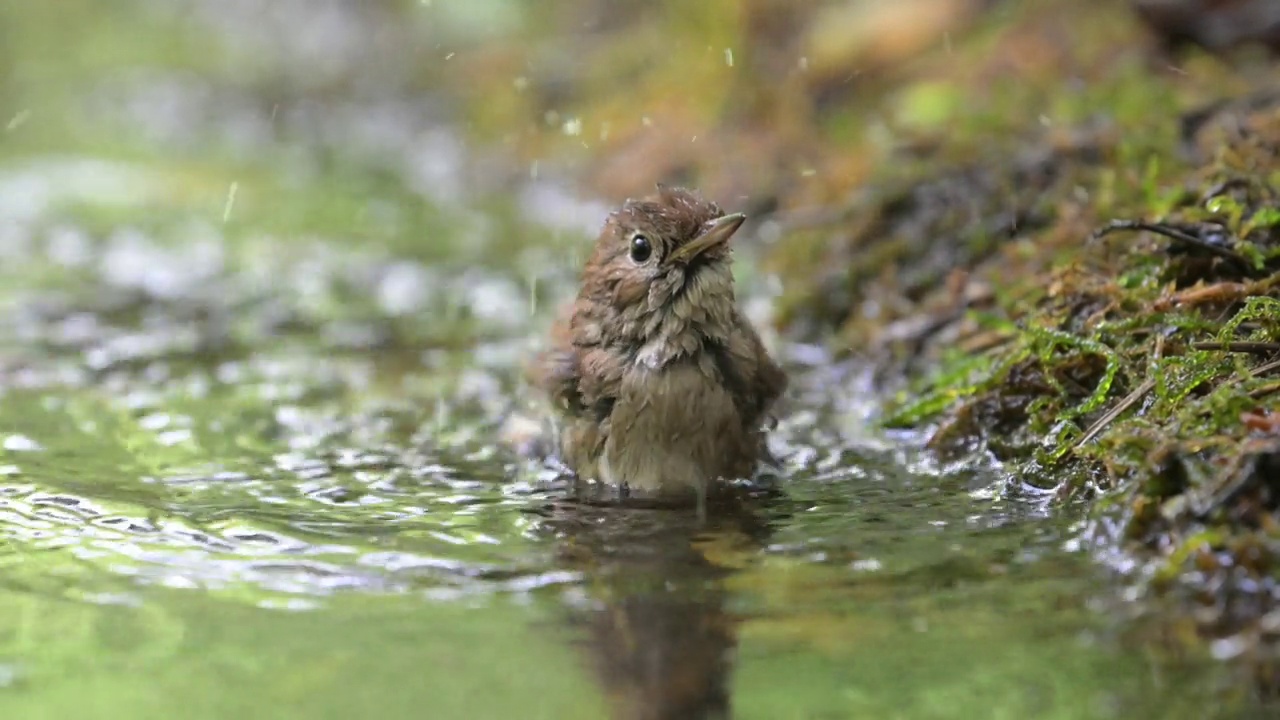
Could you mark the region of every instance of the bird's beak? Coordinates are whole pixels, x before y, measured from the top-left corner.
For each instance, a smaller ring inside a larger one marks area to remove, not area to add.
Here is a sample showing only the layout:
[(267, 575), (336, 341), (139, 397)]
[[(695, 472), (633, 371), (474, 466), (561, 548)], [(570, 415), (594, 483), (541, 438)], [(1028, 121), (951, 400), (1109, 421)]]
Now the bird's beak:
[(747, 217), (741, 213), (729, 214), (708, 223), (707, 227), (703, 233), (673, 252), (668, 258), (668, 262), (688, 262), (709, 249), (724, 245), (738, 229)]

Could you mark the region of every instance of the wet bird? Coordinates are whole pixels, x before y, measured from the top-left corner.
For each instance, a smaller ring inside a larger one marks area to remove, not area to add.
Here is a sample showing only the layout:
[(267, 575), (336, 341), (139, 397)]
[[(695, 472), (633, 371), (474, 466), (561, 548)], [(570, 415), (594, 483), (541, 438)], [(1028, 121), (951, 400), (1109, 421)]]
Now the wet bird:
[(769, 355), (756, 331), (736, 306), (730, 240), (746, 218), (741, 214), (727, 214), (692, 190), (659, 185), (655, 196), (629, 201), (608, 217), (582, 273), (578, 295), (552, 328), (549, 345), (532, 363), (531, 381), (548, 396), (557, 413), (560, 458), (580, 480), (596, 481), (626, 497), (703, 502), (726, 481), (749, 478), (768, 455), (765, 436), (771, 410), (788, 385), (787, 375)]

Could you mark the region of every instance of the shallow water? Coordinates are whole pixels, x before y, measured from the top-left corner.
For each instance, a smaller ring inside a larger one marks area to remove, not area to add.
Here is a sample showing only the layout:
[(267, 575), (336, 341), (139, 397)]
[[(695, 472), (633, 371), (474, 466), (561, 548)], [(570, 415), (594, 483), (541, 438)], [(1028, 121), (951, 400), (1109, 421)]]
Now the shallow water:
[[(783, 496), (702, 525), (692, 512), (580, 507), (568, 502), (554, 472), (499, 447), (500, 423), (528, 394), (514, 381), (528, 329), (487, 326), (483, 342), (438, 341), (409, 331), (385, 306), (401, 276), (429, 277), (431, 264), (338, 250), (320, 241), (304, 242), (306, 261), (271, 262), (289, 254), (265, 240), (220, 259), (194, 239), (160, 247), (143, 231), (116, 230), (95, 239), (67, 227), (23, 227), (5, 270), (5, 322), (0, 331), (0, 529), (5, 572), (1, 707), (7, 717), (399, 717), (733, 717), (1175, 717), (1178, 707), (1203, 718), (1224, 671), (1207, 662), (1166, 656), (1124, 619), (1118, 586), (1090, 556), (1071, 511), (1049, 511), (1049, 496), (972, 460), (946, 467), (917, 450), (918, 436), (883, 436), (869, 429), (872, 389), (855, 369), (833, 366), (812, 348), (782, 346), (797, 378), (775, 444), (786, 461)], [(502, 271), (475, 274), (473, 290), (525, 318), (535, 309)], [(186, 231), (220, 248), (210, 228)], [(433, 293), (424, 293), (418, 312), (430, 313)]]
[[(1162, 623), (1091, 555), (1078, 514), (977, 458), (945, 466), (918, 449), (921, 437), (873, 431), (875, 392), (856, 367), (835, 366), (817, 350), (774, 339), (796, 375), (790, 406), (775, 438), (786, 463), (782, 496), (703, 524), (690, 512), (575, 507), (553, 472), (498, 445), (503, 418), (529, 408), (516, 370), (553, 307), (572, 290), (575, 262), (605, 205), (573, 198), (546, 176), (503, 181), (491, 193), (436, 105), (405, 93), (406, 80), (386, 70), (401, 32), (388, 3), (274, 3), (268, 18), (252, 3), (69, 3), (66, 11), (5, 7), (8, 64), (22, 69), (4, 89), (14, 111), (0, 163), (0, 716), (19, 718), (454, 718), (1237, 717), (1237, 692), (1227, 668), (1181, 649), (1183, 628)], [(737, 271), (751, 310), (768, 312), (770, 290), (745, 245)], [(307, 93), (347, 73), (359, 79), (357, 91)], [(220, 53), (172, 49), (191, 31)], [(381, 41), (372, 59), (355, 40), (376, 30)], [(457, 9), (452, 32), (475, 32), (471, 17)], [(76, 43), (52, 43), (68, 14)], [(272, 82), (300, 89), (291, 101), (270, 95)]]
[(198, 380), (204, 370), (157, 382), (151, 396), (96, 387), (6, 391), (0, 423), (7, 433), (0, 522), (5, 538), (5, 690), (0, 697), (9, 717), (343, 717), (371, 712), (384, 717), (699, 717), (732, 707), (735, 717), (1162, 717), (1203, 694), (1214, 673), (1122, 643), (1103, 606), (1113, 589), (1085, 552), (1070, 552), (1071, 521), (1045, 512), (1044, 498), (1022, 492), (983, 470), (936, 468), (909, 449), (885, 449), (841, 436), (837, 414), (822, 411), (782, 429), (793, 458), (783, 497), (736, 517), (699, 523), (693, 513), (573, 507), (537, 470), (494, 454), (488, 432), (435, 433), (429, 411), (355, 399), (335, 366), (313, 388), (288, 391), (247, 371), (230, 381)]

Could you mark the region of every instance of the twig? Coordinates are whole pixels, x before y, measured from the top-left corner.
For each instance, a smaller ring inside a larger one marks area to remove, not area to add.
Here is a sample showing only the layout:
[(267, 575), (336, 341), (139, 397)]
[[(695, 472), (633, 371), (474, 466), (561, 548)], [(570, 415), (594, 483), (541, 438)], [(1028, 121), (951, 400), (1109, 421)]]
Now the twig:
[(1121, 415), (1155, 387), (1157, 381), (1153, 378), (1149, 378), (1118, 402), (1113, 408), (1100, 418), (1089, 428), (1075, 445), (1076, 450), (1092, 440)]
[(1280, 369), (1280, 358), (1263, 364), (1251, 370), (1251, 373), (1255, 376), (1259, 376), (1267, 374), (1277, 369)]
[(1190, 343), (1192, 348), (1198, 350), (1223, 350), (1232, 352), (1267, 354), (1280, 351), (1280, 343), (1270, 342), (1240, 341), (1222, 342), (1207, 341)]
[(1184, 230), (1170, 225), (1130, 220), (1114, 220), (1093, 232), (1093, 238), (1100, 238), (1115, 231), (1126, 230), (1151, 232), (1200, 249), (1233, 262), (1246, 274), (1254, 275), (1256, 271), (1246, 257), (1232, 249), (1211, 243)]
[(993, 330), (976, 333), (956, 343), (963, 352), (975, 354), (985, 352), (1004, 345), (1013, 340), (1014, 336), (999, 330)]
[(1273, 382), (1256, 388), (1249, 393), (1251, 398), (1257, 400), (1280, 391), (1280, 382)]

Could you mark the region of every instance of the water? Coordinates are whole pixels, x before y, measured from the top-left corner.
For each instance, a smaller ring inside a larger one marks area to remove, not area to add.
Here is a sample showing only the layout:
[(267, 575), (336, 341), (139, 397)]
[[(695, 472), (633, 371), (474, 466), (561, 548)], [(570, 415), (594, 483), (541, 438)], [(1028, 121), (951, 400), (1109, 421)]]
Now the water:
[[(1086, 518), (976, 457), (946, 465), (918, 449), (924, 437), (874, 431), (875, 392), (857, 367), (834, 365), (818, 351), (773, 337), (795, 375), (791, 405), (775, 437), (787, 464), (782, 495), (701, 524), (692, 512), (580, 507), (568, 501), (554, 473), (498, 444), (506, 419), (529, 408), (517, 369), (555, 306), (572, 291), (576, 260), (605, 206), (567, 193), (547, 174), (494, 180), (431, 103), (413, 97), (386, 57), (411, 39), (389, 3), (277, 4), (265, 20), (254, 3), (70, 4), (64, 12), (12, 6), (0, 11), (19, 78), (3, 87), (15, 113), (0, 160), (0, 705), (0, 716), (20, 718), (701, 718), (1160, 718), (1237, 716), (1238, 678), (1196, 649), (1184, 624), (1162, 621), (1152, 600), (1131, 596), (1081, 539)], [(745, 247), (738, 274), (753, 311), (768, 309), (771, 288)], [(171, 48), (172, 33), (223, 48), (213, 55)], [(72, 52), (46, 38), (74, 17)], [(264, 90), (276, 81), (301, 89), (287, 102)], [(457, 11), (452, 32), (478, 32), (475, 18)], [(362, 56), (362, 32), (385, 41)], [(307, 20), (296, 34), (270, 28)], [(312, 86), (344, 86), (334, 99)]]
[[(1151, 637), (1126, 638), (1114, 607), (1118, 587), (1078, 543), (1080, 521), (1070, 510), (1052, 511), (1048, 496), (973, 459), (946, 467), (917, 449), (917, 436), (884, 437), (869, 428), (869, 390), (854, 369), (831, 366), (809, 348), (789, 348), (795, 379), (791, 410), (775, 437), (788, 465), (783, 496), (701, 525), (693, 512), (587, 508), (567, 502), (555, 474), (496, 445), (503, 419), (523, 396), (516, 380), (524, 329), (453, 351), (403, 336), (384, 310), (373, 309), (396, 274), (430, 272), (413, 261), (307, 248), (307, 263), (263, 267), (269, 246), (255, 245), (252, 262), (194, 263), (195, 243), (180, 251), (149, 244), (143, 235), (119, 231), (71, 253), (82, 270), (54, 269), (37, 252), (9, 263), (0, 410), (0, 530), (5, 573), (0, 705), (10, 717), (344, 717), (373, 711), (384, 717), (713, 717), (732, 708), (734, 717), (1166, 717), (1193, 700), (1199, 717), (1219, 668), (1151, 650)], [(40, 268), (48, 277), (33, 288), (15, 280)], [(55, 248), (61, 228), (30, 247)], [(494, 289), (517, 305), (529, 299)]]
[[(373, 711), (384, 717), (604, 717), (607, 705), (620, 717), (698, 717), (692, 709), (735, 707), (735, 717), (1164, 717), (1195, 696), (1193, 667), (1124, 647), (1099, 607), (1111, 590), (1086, 554), (1062, 549), (1073, 528), (1036, 497), (1010, 497), (986, 473), (929, 469), (909, 451), (841, 449), (813, 428), (791, 430), (816, 450), (812, 470), (796, 472), (783, 499), (703, 527), (691, 513), (576, 508), (537, 486), (537, 478), (486, 456), (483, 436), (434, 450), (370, 411), (332, 412), (294, 406), (274, 441), (236, 386), (210, 392), (193, 412), (174, 400), (119, 402), (78, 392), (14, 391), (6, 394), (0, 427), (25, 429), (21, 452), (8, 451), (0, 504), (5, 540), (4, 706), (11, 717), (344, 717)], [(255, 470), (198, 473), (194, 456), (207, 453)]]

